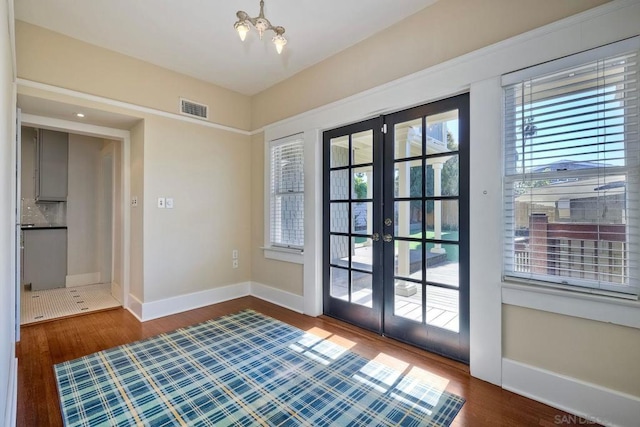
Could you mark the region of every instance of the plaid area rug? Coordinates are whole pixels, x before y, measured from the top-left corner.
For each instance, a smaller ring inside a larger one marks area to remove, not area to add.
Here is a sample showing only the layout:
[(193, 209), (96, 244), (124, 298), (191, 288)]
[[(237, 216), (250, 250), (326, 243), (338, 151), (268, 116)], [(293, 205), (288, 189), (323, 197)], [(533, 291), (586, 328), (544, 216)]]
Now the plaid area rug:
[(285, 426), (448, 426), (464, 404), (464, 399), (391, 369), (380, 363), (368, 360), (338, 345), (251, 310), (241, 312), (59, 364), (54, 366), (65, 426), (132, 425), (157, 426), (241, 426), (262, 425)]

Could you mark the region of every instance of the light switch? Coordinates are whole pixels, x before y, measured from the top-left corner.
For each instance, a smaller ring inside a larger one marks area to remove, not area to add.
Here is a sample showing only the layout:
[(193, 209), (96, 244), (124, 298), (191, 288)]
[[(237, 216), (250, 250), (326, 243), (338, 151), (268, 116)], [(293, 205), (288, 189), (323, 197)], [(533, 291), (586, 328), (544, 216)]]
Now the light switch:
[(158, 200), (157, 204), (158, 208), (163, 209), (165, 208), (165, 203), (166, 205), (165, 198), (163, 197), (159, 197)]
[(173, 209), (174, 205), (174, 199), (172, 198), (166, 198), (165, 204), (167, 209)]

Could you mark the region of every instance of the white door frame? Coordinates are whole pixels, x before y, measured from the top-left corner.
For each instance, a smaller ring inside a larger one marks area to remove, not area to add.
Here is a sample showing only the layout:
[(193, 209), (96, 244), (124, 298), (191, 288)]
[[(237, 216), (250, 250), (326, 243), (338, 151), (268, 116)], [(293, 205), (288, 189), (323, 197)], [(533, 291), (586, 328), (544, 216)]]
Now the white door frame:
[[(130, 300), (129, 296), (130, 288), (130, 211), (128, 202), (130, 198), (130, 151), (131, 147), (130, 132), (126, 130), (99, 126), (41, 116), (26, 114), (22, 114), (22, 126), (30, 126), (45, 129), (69, 132), (76, 134), (113, 140), (122, 142), (121, 180), (122, 184), (121, 198), (122, 214), (123, 218), (120, 253), (122, 269), (123, 282), (120, 289), (116, 291), (115, 298), (122, 302), (124, 308), (130, 308)], [(114, 259), (112, 254), (112, 264)]]
[[(114, 260), (115, 252), (114, 244), (115, 240), (115, 222), (116, 216), (115, 207), (115, 177), (117, 172), (115, 168), (116, 163), (115, 156), (114, 144), (110, 144), (101, 150), (100, 157), (100, 166), (99, 215), (100, 219), (99, 224), (99, 241), (100, 273), (101, 283), (113, 283), (114, 277), (114, 268), (115, 264)], [(106, 215), (109, 223), (105, 223), (104, 215)]]

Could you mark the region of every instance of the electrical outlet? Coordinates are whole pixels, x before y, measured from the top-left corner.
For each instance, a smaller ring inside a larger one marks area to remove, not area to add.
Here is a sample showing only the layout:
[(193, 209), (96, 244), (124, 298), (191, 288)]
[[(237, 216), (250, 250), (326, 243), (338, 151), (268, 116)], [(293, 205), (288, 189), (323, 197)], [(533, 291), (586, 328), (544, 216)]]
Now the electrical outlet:
[(159, 197), (157, 201), (157, 207), (164, 210), (166, 202), (164, 197)]
[(233, 250), (232, 253), (232, 259), (238, 259), (238, 250)]
[(172, 198), (166, 198), (165, 204), (167, 209), (173, 209), (174, 205), (174, 199)]
[(137, 196), (133, 196), (131, 200), (131, 207), (137, 207), (138, 205), (138, 198)]
[(236, 259), (234, 259), (232, 263), (232, 267), (235, 269), (238, 268), (239, 264), (238, 260)]

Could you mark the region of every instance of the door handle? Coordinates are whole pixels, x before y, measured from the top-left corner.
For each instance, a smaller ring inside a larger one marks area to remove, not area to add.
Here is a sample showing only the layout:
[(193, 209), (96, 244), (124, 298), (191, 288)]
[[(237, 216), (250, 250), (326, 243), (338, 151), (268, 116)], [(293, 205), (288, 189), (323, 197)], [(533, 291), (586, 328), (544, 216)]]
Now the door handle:
[(393, 236), (390, 234), (384, 234), (383, 237), (383, 241), (386, 242), (391, 242), (393, 240)]
[(372, 236), (372, 240), (374, 241), (378, 241), (380, 240), (380, 236), (379, 233), (374, 233)]

